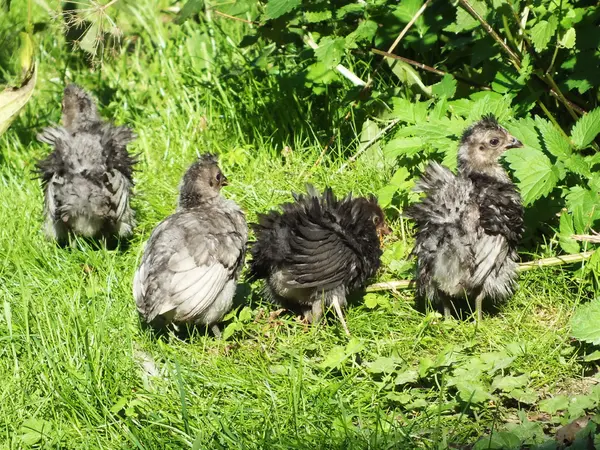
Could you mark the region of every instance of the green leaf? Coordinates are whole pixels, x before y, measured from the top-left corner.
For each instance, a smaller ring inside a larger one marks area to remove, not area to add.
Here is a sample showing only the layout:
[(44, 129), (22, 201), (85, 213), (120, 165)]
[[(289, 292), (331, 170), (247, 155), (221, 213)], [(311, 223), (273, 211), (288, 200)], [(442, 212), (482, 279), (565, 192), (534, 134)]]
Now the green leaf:
[(536, 123), (533, 119), (527, 117), (508, 123), (507, 126), (508, 130), (516, 137), (527, 147), (541, 151), (541, 147), (537, 130), (535, 129)]
[(546, 21), (542, 20), (535, 25), (530, 32), (531, 40), (537, 52), (541, 52), (546, 49), (552, 38), (556, 32), (558, 24), (558, 19), (553, 15)]
[(318, 61), (313, 64), (308, 66), (307, 71), (306, 77), (307, 79), (316, 83), (321, 83), (327, 85), (338, 79), (338, 77), (335, 71), (325, 65), (324, 63)]
[(506, 158), (519, 181), (518, 185), (525, 205), (529, 205), (538, 199), (550, 193), (556, 185), (559, 179), (559, 172), (557, 167), (553, 165), (549, 158), (540, 151), (527, 147), (517, 149), (512, 149), (506, 152)]
[(595, 351), (591, 353), (584, 356), (583, 360), (586, 362), (591, 362), (600, 360), (600, 350), (595, 350)]
[(575, 186), (569, 189), (569, 192), (566, 196), (566, 205), (569, 211), (573, 213), (574, 230), (580, 234), (587, 232), (589, 227), (591, 227), (596, 221), (600, 219), (600, 193), (579, 186)]
[(430, 103), (428, 102), (411, 102), (410, 100), (398, 97), (392, 98), (393, 109), (391, 113), (391, 117), (410, 124), (414, 124), (427, 121), (428, 110)]
[(460, 399), (464, 402), (474, 404), (479, 404), (493, 398), (493, 397), (481, 382), (473, 380), (458, 380), (455, 384), (459, 394)]
[[(455, 22), (445, 28), (446, 31), (458, 33), (471, 30), (479, 26), (479, 21), (471, 16), (471, 14), (461, 7), (458, 7)], [(481, 16), (485, 18), (488, 13), (488, 9), (485, 3), (479, 0), (472, 0), (470, 2), (472, 6), (479, 14)]]
[(563, 47), (568, 49), (572, 49), (575, 45), (576, 41), (576, 32), (574, 28), (569, 28), (562, 37), (559, 42), (559, 45)]
[(549, 121), (537, 116), (535, 119), (535, 124), (541, 132), (546, 150), (559, 159), (566, 160), (572, 153), (570, 141), (568, 139), (564, 134)]
[(337, 38), (325, 37), (319, 41), (319, 45), (317, 49), (314, 50), (317, 60), (326, 66), (327, 68), (331, 69), (339, 64), (345, 51), (345, 40), (342, 38)]
[(332, 14), (331, 10), (325, 10), (321, 11), (307, 11), (304, 13), (306, 21), (310, 23), (316, 23), (329, 20), (332, 18)]
[(174, 24), (182, 24), (191, 17), (204, 9), (204, 0), (188, 0), (178, 13), (174, 20)]
[(321, 368), (338, 368), (352, 355), (359, 352), (364, 348), (364, 344), (357, 338), (351, 338), (346, 346), (334, 346), (328, 353), (322, 362), (318, 366)]
[(240, 321), (236, 321), (227, 325), (224, 330), (222, 334), (222, 340), (226, 340), (232, 336), (236, 331), (240, 331), (243, 329), (243, 325)]
[(403, 138), (394, 139), (388, 142), (383, 148), (383, 152), (385, 156), (390, 157), (397, 157), (401, 155), (406, 155), (411, 156), (418, 153), (420, 151), (424, 144), (420, 137), (409, 137)]
[(499, 375), (495, 377), (492, 383), (492, 391), (499, 390), (506, 392), (510, 392), (515, 389), (523, 387), (527, 384), (528, 380), (528, 376), (525, 374), (518, 376), (505, 376)]
[(395, 358), (385, 357), (380, 357), (368, 364), (368, 372), (377, 374), (384, 373), (390, 373), (394, 371), (399, 361)]
[(345, 41), (347, 48), (357, 48), (356, 43), (364, 41), (370, 42), (374, 37), (378, 29), (378, 26), (376, 22), (370, 20), (366, 20), (361, 22), (358, 26), (355, 31), (346, 36)]
[(246, 306), (241, 310), (239, 314), (238, 319), (240, 322), (248, 322), (252, 320), (252, 309)]
[(560, 224), (559, 243), (562, 249), (566, 252), (571, 254), (580, 252), (580, 246), (578, 242), (572, 238), (572, 235), (575, 234), (573, 224), (573, 219), (571, 215), (566, 212), (563, 212), (560, 217)]
[(536, 403), (538, 399), (538, 396), (535, 390), (531, 389), (521, 389), (517, 388), (509, 392), (508, 396), (516, 400), (521, 403), (532, 405)]
[(577, 308), (571, 320), (571, 336), (578, 340), (596, 345), (600, 345), (600, 326), (597, 325), (600, 323), (600, 297), (590, 302), (582, 305)]
[(559, 395), (549, 399), (544, 400), (539, 403), (539, 407), (540, 411), (546, 412), (550, 414), (554, 414), (559, 411), (567, 409), (569, 405), (569, 400), (567, 396), (563, 395)]
[(441, 81), (437, 83), (432, 86), (432, 93), (437, 96), (440, 97), (444, 96), (449, 99), (455, 95), (457, 83), (454, 77), (450, 74), (445, 74)]
[(20, 428), (21, 440), (26, 446), (32, 446), (42, 441), (48, 445), (51, 441), (53, 429), (53, 425), (51, 422), (41, 419), (31, 418), (24, 421)]
[(418, 375), (417, 371), (413, 370), (409, 370), (402, 372), (398, 373), (398, 374), (394, 382), (396, 386), (412, 383), (416, 382), (418, 379)]
[(472, 449), (473, 450), (502, 449), (500, 450), (519, 450), (522, 443), (520, 438), (511, 432), (505, 431), (495, 432), (490, 436), (483, 437), (483, 438), (476, 442)]
[(600, 106), (580, 118), (574, 126), (571, 132), (571, 138), (573, 142), (578, 149), (586, 148), (600, 132)]
[(267, 4), (265, 14), (268, 19), (274, 19), (279, 17), (295, 9), (301, 5), (301, 0), (269, 0)]

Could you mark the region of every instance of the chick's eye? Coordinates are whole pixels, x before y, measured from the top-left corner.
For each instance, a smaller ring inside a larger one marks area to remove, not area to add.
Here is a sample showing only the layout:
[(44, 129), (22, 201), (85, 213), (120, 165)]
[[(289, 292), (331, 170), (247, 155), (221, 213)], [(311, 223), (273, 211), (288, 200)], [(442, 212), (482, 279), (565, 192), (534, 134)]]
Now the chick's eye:
[(373, 224), (377, 226), (380, 222), (380, 220), (379, 216), (373, 216), (372, 219)]
[(217, 173), (216, 177), (216, 181), (219, 182), (221, 182), (222, 178), (222, 174), (221, 173)]
[(499, 143), (499, 139), (497, 138), (493, 138), (488, 142), (493, 146), (497, 146)]

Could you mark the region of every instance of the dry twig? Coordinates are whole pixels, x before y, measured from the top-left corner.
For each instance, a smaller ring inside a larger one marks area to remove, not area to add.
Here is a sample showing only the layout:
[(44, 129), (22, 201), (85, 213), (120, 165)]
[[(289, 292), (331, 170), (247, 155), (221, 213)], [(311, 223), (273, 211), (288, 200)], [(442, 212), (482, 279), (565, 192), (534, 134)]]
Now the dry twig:
[[(545, 258), (519, 264), (517, 271), (522, 272), (544, 267), (557, 266), (567, 264), (571, 264), (584, 261), (590, 258), (594, 252), (593, 251), (589, 251), (576, 254)], [(366, 288), (366, 292), (375, 292), (391, 290), (406, 289), (413, 288), (415, 280), (392, 280), (392, 281), (376, 283), (371, 285)]]

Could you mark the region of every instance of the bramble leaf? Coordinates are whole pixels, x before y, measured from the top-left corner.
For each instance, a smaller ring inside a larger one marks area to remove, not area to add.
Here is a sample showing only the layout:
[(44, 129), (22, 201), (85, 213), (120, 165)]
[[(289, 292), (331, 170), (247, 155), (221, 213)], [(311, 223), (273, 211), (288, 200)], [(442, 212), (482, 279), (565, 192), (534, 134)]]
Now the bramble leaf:
[(319, 41), (319, 46), (315, 50), (315, 55), (318, 61), (325, 65), (328, 68), (333, 68), (339, 64), (344, 53), (345, 49), (345, 40), (341, 38), (337, 38), (325, 37)]
[(588, 303), (582, 305), (577, 308), (571, 320), (571, 336), (578, 340), (596, 345), (600, 345), (600, 327), (598, 327), (598, 323), (600, 323), (600, 298), (596, 298), (596, 299)]
[(506, 152), (506, 159), (509, 163), (519, 181), (518, 185), (525, 205), (529, 205), (538, 199), (549, 194), (555, 187), (559, 179), (559, 170), (542, 152), (528, 147), (517, 149), (512, 149)]
[(301, 0), (269, 0), (266, 7), (265, 16), (269, 19), (274, 19), (279, 17), (287, 13), (292, 11), (301, 5)]
[(456, 91), (457, 83), (454, 77), (450, 74), (445, 74), (441, 81), (437, 83), (432, 86), (432, 93), (439, 97), (444, 96), (449, 99), (453, 97)]
[(576, 147), (580, 149), (587, 147), (600, 132), (600, 107), (599, 107), (580, 118), (574, 126), (571, 132), (571, 138)]
[(571, 254), (580, 252), (580, 247), (578, 242), (571, 237), (574, 233), (573, 219), (572, 216), (565, 212), (562, 212), (560, 219), (560, 224), (559, 243), (562, 249), (566, 252)]
[(558, 24), (557, 16), (550, 16), (548, 21), (543, 20), (539, 22), (534, 26), (530, 32), (531, 40), (537, 52), (540, 52), (546, 49), (552, 38), (556, 32)]

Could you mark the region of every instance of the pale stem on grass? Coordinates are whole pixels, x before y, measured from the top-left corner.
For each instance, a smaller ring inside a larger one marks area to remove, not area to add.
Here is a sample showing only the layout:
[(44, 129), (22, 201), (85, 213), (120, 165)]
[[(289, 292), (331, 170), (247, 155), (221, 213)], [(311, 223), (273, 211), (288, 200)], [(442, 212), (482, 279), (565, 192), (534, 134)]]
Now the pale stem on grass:
[(588, 235), (572, 235), (571, 237), (577, 241), (581, 241), (593, 243), (600, 243), (600, 233), (593, 231), (591, 232), (594, 234)]
[[(366, 83), (346, 67), (340, 64), (336, 65), (336, 69), (340, 74), (346, 78), (356, 86), (365, 86)], [(304, 37), (306, 42), (313, 50), (317, 50), (319, 47), (310, 34)]]
[[(564, 265), (565, 264), (570, 264), (584, 261), (590, 258), (594, 252), (592, 251), (555, 257), (546, 258), (518, 264), (517, 272), (522, 272), (532, 270), (539, 268)], [(406, 289), (413, 288), (415, 280), (394, 280), (390, 281), (376, 283), (366, 287), (365, 292), (375, 292), (391, 290)]]

